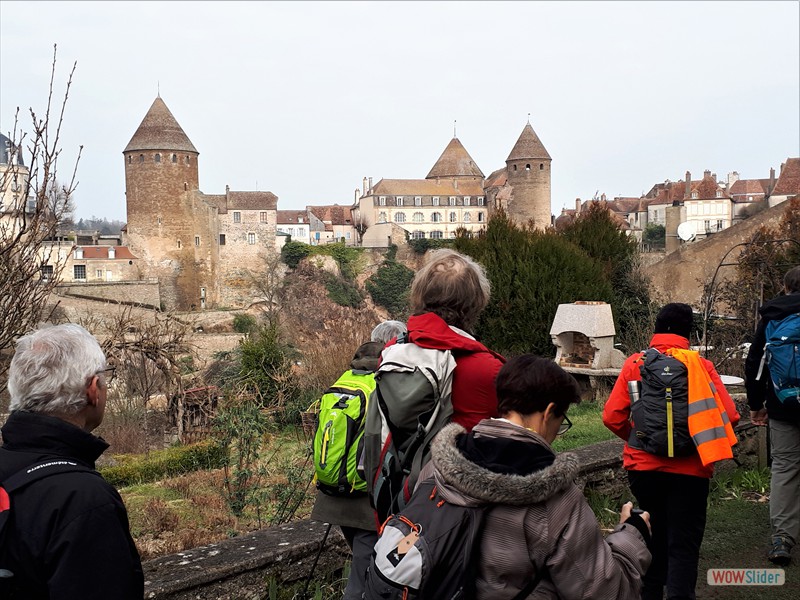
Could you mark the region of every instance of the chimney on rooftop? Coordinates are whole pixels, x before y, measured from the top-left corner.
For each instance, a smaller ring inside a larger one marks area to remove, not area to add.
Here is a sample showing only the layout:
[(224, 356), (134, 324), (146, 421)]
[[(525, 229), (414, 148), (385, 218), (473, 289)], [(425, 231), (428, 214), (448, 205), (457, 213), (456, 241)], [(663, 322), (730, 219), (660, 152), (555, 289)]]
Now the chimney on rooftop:
[(358, 188), (355, 188), (354, 193), (354, 204), (358, 202), (359, 196), (359, 192)]
[(775, 186), (775, 170), (774, 168), (770, 168), (769, 186), (768, 189), (767, 195), (771, 195), (772, 192)]
[(581, 206), (581, 200), (580, 198), (576, 198), (575, 203), (575, 207), (576, 215), (580, 212)]
[(366, 196), (367, 188), (367, 177), (364, 177), (362, 182), (362, 186), (363, 190), (362, 195)]
[(686, 173), (684, 198), (689, 198), (691, 195), (691, 173), (687, 169)]
[(711, 171), (709, 170), (705, 170), (704, 173), (704, 178), (708, 178), (711, 177)]
[(369, 177), (368, 182), (368, 188), (370, 191), (371, 192), (373, 185), (373, 181), (372, 177)]
[(729, 191), (731, 187), (736, 181), (740, 180), (739, 179), (739, 175), (738, 172), (735, 171), (733, 172), (728, 173), (727, 178), (727, 185)]

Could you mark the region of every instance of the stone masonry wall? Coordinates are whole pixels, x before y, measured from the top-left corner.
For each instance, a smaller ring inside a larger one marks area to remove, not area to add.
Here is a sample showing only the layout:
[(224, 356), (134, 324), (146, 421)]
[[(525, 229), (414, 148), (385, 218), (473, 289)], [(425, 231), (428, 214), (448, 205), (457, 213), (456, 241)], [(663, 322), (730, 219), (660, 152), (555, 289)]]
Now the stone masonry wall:
[(99, 300), (106, 300), (119, 303), (138, 305), (155, 308), (159, 308), (161, 302), (158, 279), (147, 281), (111, 282), (62, 283), (56, 287), (56, 294)]
[[(533, 218), (535, 225), (538, 229), (543, 229), (551, 225), (551, 161), (540, 159), (521, 160), (509, 162), (507, 169), (508, 184), (512, 186), (512, 195), (508, 205), (508, 214), (519, 223), (527, 223), (529, 219)], [(525, 168), (530, 164), (530, 169)]]

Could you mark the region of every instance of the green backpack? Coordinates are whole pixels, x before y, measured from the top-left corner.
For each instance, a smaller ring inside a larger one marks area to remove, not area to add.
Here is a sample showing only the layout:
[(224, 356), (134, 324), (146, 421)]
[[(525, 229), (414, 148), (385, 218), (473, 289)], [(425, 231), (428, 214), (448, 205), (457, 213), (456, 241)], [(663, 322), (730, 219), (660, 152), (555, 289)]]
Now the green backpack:
[(363, 470), (363, 465), (359, 465), (363, 449), (364, 424), (369, 397), (376, 385), (373, 373), (348, 370), (326, 392), (320, 399), (316, 433), (313, 442), (314, 463), (317, 488), (324, 493), (336, 496), (348, 496), (365, 494), (367, 488)]

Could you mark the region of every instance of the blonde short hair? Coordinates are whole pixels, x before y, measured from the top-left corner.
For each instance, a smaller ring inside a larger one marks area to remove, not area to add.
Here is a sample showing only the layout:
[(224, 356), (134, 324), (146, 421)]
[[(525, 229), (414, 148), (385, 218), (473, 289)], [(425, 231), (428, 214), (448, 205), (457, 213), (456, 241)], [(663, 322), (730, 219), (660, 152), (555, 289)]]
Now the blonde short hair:
[(449, 249), (442, 249), (431, 252), (428, 256), (425, 264), (417, 273), (412, 283), (410, 298), (412, 314), (435, 313), (450, 325), (471, 331), (477, 322), (478, 318), (489, 302), (491, 289), (489, 281), (482, 266), (469, 257)]

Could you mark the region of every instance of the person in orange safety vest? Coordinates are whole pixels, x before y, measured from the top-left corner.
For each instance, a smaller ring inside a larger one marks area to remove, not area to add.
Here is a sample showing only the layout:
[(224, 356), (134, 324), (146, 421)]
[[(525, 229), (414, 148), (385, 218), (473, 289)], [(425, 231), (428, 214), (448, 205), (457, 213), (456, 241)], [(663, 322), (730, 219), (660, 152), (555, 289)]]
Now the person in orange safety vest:
[(602, 421), (611, 431), (624, 440), (623, 465), (627, 472), (631, 489), (640, 507), (651, 514), (652, 535), (651, 546), (653, 561), (643, 579), (642, 600), (662, 599), (665, 585), (668, 600), (694, 600), (700, 548), (704, 534), (709, 483), (715, 462), (732, 456), (732, 446), (737, 442), (733, 430), (740, 418), (733, 402), (712, 363), (689, 350), (689, 339), (693, 323), (692, 309), (688, 304), (672, 303), (663, 307), (656, 317), (654, 334), (649, 345), (660, 353), (670, 355), (685, 365), (688, 373), (688, 405), (682, 408), (687, 415), (690, 450), (681, 454), (668, 451), (656, 453), (647, 450), (648, 446), (637, 442), (637, 428), (631, 417), (631, 394), (640, 384), (645, 352), (636, 353), (627, 359), (604, 408)]

